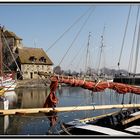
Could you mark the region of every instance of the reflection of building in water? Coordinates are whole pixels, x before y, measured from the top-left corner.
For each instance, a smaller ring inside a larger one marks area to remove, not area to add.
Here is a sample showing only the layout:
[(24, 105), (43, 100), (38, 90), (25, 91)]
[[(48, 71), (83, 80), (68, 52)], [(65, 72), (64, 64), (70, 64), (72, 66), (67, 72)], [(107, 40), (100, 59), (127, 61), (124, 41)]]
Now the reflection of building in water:
[(23, 135), (25, 136), (29, 135), (27, 136), (36, 135), (42, 135), (46, 134), (49, 124), (48, 118), (46, 117), (44, 113), (39, 113), (41, 114), (36, 114), (20, 115), (15, 115), (14, 117), (10, 117), (9, 120), (10, 123), (8, 128), (7, 130), (7, 134), (10, 135)]
[(9, 104), (9, 108), (15, 108), (17, 103), (17, 93), (16, 95), (15, 91), (7, 91), (7, 93), (6, 91), (4, 95), (7, 100), (8, 98)]
[[(37, 134), (45, 134), (48, 128), (49, 124), (48, 118), (46, 117), (44, 113), (40, 113), (42, 114), (28, 114), (24, 116), (25, 115), (15, 115), (14, 117), (10, 117), (10, 123), (9, 127), (7, 131), (8, 134), (13, 134), (11, 135), (18, 134), (25, 134), (27, 135), (28, 133)], [(48, 94), (50, 94), (49, 93), (48, 89), (39, 88), (41, 89), (35, 88), (30, 89), (24, 88), (26, 89), (16, 89), (16, 93), (18, 97), (17, 106), (19, 108), (38, 108), (43, 107), (43, 103), (44, 104)], [(43, 117), (43, 121), (42, 119)]]
[[(7, 115), (3, 116), (0, 116), (0, 135), (3, 134), (5, 134), (7, 129), (9, 125), (9, 116)], [(1, 96), (0, 99), (0, 109), (4, 110), (2, 109), (7, 110), (9, 107), (9, 103), (8, 99), (4, 98), (6, 97)]]
[(9, 116), (7, 115), (3, 116), (0, 116), (0, 135), (5, 134), (8, 128), (9, 124)]
[(43, 103), (44, 104), (48, 94), (49, 93), (47, 89), (21, 89), (16, 91), (18, 96), (18, 107), (21, 108), (36, 108), (43, 107)]

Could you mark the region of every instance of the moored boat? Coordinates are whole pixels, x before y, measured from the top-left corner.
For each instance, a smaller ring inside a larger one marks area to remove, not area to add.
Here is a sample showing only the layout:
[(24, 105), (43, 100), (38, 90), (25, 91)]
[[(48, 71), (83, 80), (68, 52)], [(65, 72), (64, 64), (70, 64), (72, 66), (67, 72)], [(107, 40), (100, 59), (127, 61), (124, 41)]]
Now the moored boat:
[(114, 136), (130, 136), (139, 135), (140, 133), (140, 109), (138, 108), (135, 108), (131, 109), (123, 109), (118, 112), (114, 112), (109, 114), (105, 114), (100, 116), (98, 116), (91, 118), (80, 120), (75, 120), (61, 125), (62, 129), (60, 132), (61, 135), (86, 135), (99, 136), (103, 135)]
[(4, 71), (3, 62), (4, 64), (3, 59), (3, 46), (4, 48), (2, 39), (3, 33), (3, 29), (4, 28), (0, 27), (0, 87), (5, 91), (10, 91), (15, 89), (16, 85), (16, 80), (14, 78), (14, 73), (11, 72), (11, 71), (7, 73), (5, 72)]

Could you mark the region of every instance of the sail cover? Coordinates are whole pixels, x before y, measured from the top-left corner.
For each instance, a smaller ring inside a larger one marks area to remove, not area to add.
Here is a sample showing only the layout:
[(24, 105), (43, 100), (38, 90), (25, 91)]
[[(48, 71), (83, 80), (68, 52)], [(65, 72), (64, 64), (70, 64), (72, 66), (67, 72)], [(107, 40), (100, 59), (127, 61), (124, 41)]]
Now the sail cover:
[(122, 94), (129, 93), (140, 94), (140, 88), (135, 86), (121, 83), (119, 83), (104, 81), (94, 82), (82, 80), (74, 79), (74, 78), (72, 79), (68, 78), (70, 79), (66, 78), (68, 79), (64, 78), (61, 78), (61, 80), (59, 82), (71, 85), (72, 86), (77, 86), (90, 90), (94, 92), (101, 92), (108, 88), (109, 89), (115, 90), (118, 93)]

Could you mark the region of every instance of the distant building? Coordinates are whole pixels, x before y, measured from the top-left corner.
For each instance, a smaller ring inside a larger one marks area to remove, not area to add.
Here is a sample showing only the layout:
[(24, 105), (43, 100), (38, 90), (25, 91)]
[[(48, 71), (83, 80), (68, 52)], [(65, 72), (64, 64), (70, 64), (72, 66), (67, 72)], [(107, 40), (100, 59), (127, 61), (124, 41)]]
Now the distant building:
[(13, 56), (16, 58), (17, 57), (15, 53), (14, 53), (17, 47), (18, 48), (22, 46), (22, 39), (19, 37), (14, 33), (10, 31), (4, 29), (2, 33), (2, 39), (3, 49), (2, 47), (3, 53), (3, 58), (4, 68), (3, 66), (4, 71), (8, 71), (10, 67), (10, 70), (12, 66), (13, 68), (13, 65), (15, 62), (12, 56), (11, 52), (13, 52)]
[[(8, 44), (12, 51), (13, 53), (17, 47), (18, 47), (18, 48), (22, 46), (22, 39), (15, 34), (16, 33), (6, 30), (3, 32), (5, 39), (6, 37), (6, 40)], [(3, 37), (3, 36), (2, 35), (2, 37)]]
[(38, 72), (44, 72), (51, 73), (53, 72), (53, 68), (52, 67), (53, 63), (52, 62), (48, 56), (44, 51), (42, 48), (30, 48), (24, 47), (22, 48), (18, 48), (17, 52), (18, 54), (18, 60), (19, 68), (21, 69), (22, 75), (22, 76), (19, 75), (18, 77), (22, 77), (22, 79), (35, 79), (39, 78)]

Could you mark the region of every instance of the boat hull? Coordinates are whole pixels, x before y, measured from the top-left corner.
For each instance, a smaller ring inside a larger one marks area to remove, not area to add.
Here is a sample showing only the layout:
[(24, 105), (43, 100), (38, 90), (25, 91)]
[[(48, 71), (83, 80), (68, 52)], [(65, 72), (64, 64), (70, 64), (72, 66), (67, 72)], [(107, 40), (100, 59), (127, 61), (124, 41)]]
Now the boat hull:
[(97, 116), (99, 117), (92, 118), (92, 120), (85, 121), (81, 120), (77, 120), (62, 124), (61, 126), (62, 128), (61, 135), (90, 135), (94, 136), (100, 135), (119, 136), (130, 136), (139, 135), (140, 127), (140, 109), (138, 108), (134, 108), (132, 109), (122, 110), (118, 112), (116, 112), (111, 115), (107, 114), (103, 117)]

